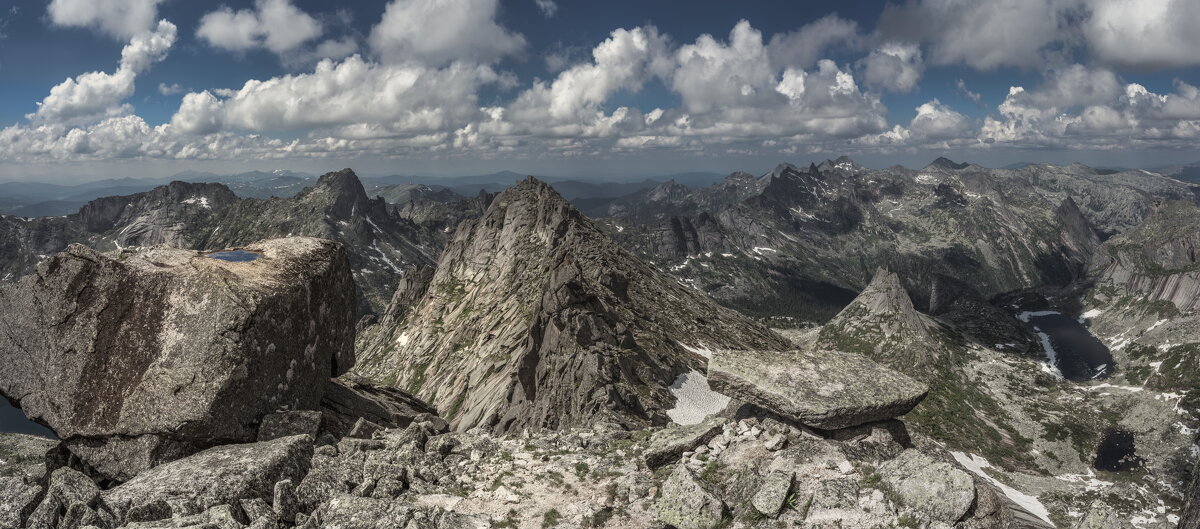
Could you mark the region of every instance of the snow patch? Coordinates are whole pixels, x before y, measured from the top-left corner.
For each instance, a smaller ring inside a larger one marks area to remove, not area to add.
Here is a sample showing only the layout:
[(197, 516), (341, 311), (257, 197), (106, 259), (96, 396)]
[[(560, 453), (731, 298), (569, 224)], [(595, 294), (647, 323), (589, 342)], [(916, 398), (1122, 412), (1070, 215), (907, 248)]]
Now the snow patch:
[(1111, 486), (1115, 483), (1098, 479), (1092, 470), (1088, 469), (1088, 474), (1069, 474), (1057, 476), (1057, 479), (1073, 483), (1080, 483), (1084, 485), (1086, 491), (1091, 492), (1097, 491)]
[(1035, 326), (1034, 330), (1039, 339), (1042, 348), (1046, 355), (1047, 361), (1041, 365), (1042, 371), (1051, 374), (1057, 379), (1061, 380), (1065, 378), (1057, 365), (1057, 351), (1055, 350), (1048, 334), (1042, 332), (1040, 328)]
[(1080, 318), (1087, 319), (1091, 319), (1103, 314), (1104, 311), (1099, 309), (1090, 309), (1082, 314)]
[(755, 247), (751, 250), (757, 254), (761, 255), (765, 252), (777, 253), (776, 249), (768, 247)]
[(211, 209), (211, 205), (209, 203), (208, 197), (201, 196), (199, 197), (191, 197), (182, 201), (185, 204), (198, 205), (203, 208)]
[(1123, 386), (1106, 383), (1096, 385), (1083, 387), (1086, 391), (1092, 391), (1104, 389), (1118, 389), (1135, 393), (1143, 391), (1144, 387), (1134, 386)]
[(1019, 320), (1025, 323), (1030, 323), (1031, 318), (1045, 316), (1062, 314), (1060, 312), (1054, 311), (1025, 311), (1018, 314), (1017, 317)]
[(679, 375), (668, 389), (676, 399), (675, 407), (666, 411), (669, 418), (674, 422), (681, 425), (691, 425), (700, 423), (709, 415), (720, 412), (728, 405), (730, 398), (710, 389), (706, 377), (698, 371), (693, 370)]
[(711, 350), (707, 348), (701, 343), (696, 347), (692, 347), (685, 344), (680, 343), (679, 345), (688, 351), (702, 356), (707, 359), (711, 359), (713, 354)]
[(1029, 495), (1012, 488), (989, 475), (982, 469), (992, 467), (985, 458), (974, 454), (965, 454), (961, 452), (950, 452), (955, 460), (966, 469), (983, 478), (1001, 490), (1010, 500), (1041, 519), (1051, 526), (1056, 526), (1050, 519), (1048, 511), (1035, 496)]
[(1169, 320), (1165, 319), (1160, 319), (1146, 329), (1146, 332), (1152, 331), (1152, 330), (1165, 323)]
[(927, 174), (919, 174), (916, 178), (916, 182), (923, 184), (938, 184), (941, 180), (937, 177), (933, 175)]

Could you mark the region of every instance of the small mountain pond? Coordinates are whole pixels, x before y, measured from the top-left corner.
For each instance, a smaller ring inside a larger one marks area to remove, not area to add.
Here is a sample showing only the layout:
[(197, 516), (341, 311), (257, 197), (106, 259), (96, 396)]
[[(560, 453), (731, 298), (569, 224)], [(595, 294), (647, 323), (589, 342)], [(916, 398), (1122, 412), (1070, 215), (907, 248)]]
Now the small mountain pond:
[(1047, 364), (1061, 377), (1074, 382), (1080, 382), (1108, 377), (1115, 367), (1112, 355), (1108, 348), (1088, 330), (1084, 324), (1077, 320), (1055, 311), (1020, 312), (1017, 317), (1031, 327), (1039, 338), (1047, 359)]
[(248, 262), (264, 257), (260, 253), (237, 249), (238, 250), (221, 251), (205, 254), (206, 257), (232, 262)]

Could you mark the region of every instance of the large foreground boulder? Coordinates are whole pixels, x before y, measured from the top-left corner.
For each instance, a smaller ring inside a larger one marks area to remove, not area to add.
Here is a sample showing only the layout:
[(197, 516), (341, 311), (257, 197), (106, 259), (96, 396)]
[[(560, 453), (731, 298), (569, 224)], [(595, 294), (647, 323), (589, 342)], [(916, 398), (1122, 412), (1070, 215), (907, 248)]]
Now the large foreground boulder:
[(179, 516), (194, 515), (217, 505), (236, 504), (242, 499), (256, 498), (273, 499), (277, 483), (288, 481), (298, 483), (308, 471), (314, 450), (311, 436), (300, 435), (263, 442), (220, 446), (147, 470), (128, 482), (101, 493), (102, 502), (120, 519), (131, 522), (150, 521)]
[(113, 480), (126, 481), (143, 470), (215, 445), (255, 440), (258, 424), (266, 414), (282, 409), (318, 409), (328, 378), (345, 372), (353, 365), (355, 303), (353, 283), (346, 255), (338, 243), (314, 238), (285, 238), (254, 243), (237, 252), (214, 255), (160, 246), (106, 256), (76, 244), (39, 264), (38, 272), (0, 291), (0, 382), (0, 392), (18, 404), (30, 418), (50, 427), (76, 455), (101, 474)]
[(861, 355), (831, 351), (746, 351), (717, 351), (709, 362), (708, 371), (709, 385), (718, 392), (761, 407), (776, 414), (815, 428), (830, 430), (845, 428), (901, 416), (914, 408), (927, 395), (928, 387), (905, 375), (880, 365)]

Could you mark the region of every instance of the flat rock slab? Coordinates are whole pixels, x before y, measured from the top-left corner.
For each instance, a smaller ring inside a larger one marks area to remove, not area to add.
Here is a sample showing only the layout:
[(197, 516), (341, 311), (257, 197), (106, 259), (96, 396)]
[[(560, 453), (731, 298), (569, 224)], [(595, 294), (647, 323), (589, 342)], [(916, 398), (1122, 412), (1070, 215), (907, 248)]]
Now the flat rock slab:
[(910, 411), (927, 395), (928, 387), (905, 375), (876, 363), (861, 355), (831, 351), (778, 351), (743, 350), (716, 352), (710, 360), (708, 370), (709, 384), (714, 390), (815, 428), (834, 430), (897, 417)]
[[(222, 504), (236, 504), (240, 498), (274, 498), (275, 484), (286, 479), (298, 484), (308, 471), (313, 454), (313, 440), (305, 434), (264, 442), (220, 446), (144, 471), (130, 481), (102, 493), (101, 499), (115, 514), (130, 521), (150, 521), (176, 516), (189, 516)], [(183, 504), (188, 508), (181, 511)]]
[(218, 444), (255, 441), (261, 418), (278, 409), (317, 410), (329, 379), (348, 370), (354, 362), (355, 291), (346, 253), (340, 245), (328, 240), (298, 237), (257, 242), (240, 249), (259, 257), (249, 261), (226, 261), (200, 252), (160, 246), (103, 254), (77, 244), (39, 263), (37, 273), (0, 288), (0, 392), (18, 404), (26, 415), (51, 428), (72, 452), (105, 477), (122, 482), (148, 468)]

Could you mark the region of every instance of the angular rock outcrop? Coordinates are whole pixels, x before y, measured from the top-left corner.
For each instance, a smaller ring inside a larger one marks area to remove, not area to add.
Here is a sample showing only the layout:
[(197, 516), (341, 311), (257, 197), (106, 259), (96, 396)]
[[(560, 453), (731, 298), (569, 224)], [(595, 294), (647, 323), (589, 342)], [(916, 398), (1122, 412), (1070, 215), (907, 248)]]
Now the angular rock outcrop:
[(344, 250), (335, 242), (309, 238), (264, 240), (244, 247), (241, 256), (257, 258), (236, 263), (193, 251), (156, 247), (105, 256), (78, 244), (38, 265), (38, 273), (0, 290), (0, 305), (6, 313), (0, 320), (0, 391), (22, 408), (28, 417), (48, 426), (86, 463), (110, 479), (127, 480), (143, 470), (217, 444), (254, 440), (262, 416), (279, 409), (317, 409), (329, 377), (344, 373), (354, 362), (354, 290)]
[(727, 420), (722, 417), (712, 416), (698, 424), (692, 425), (668, 427), (655, 433), (650, 440), (650, 444), (643, 456), (648, 468), (655, 469), (677, 461), (683, 453), (687, 452), (707, 443), (713, 438), (720, 433)]
[(897, 417), (910, 411), (927, 395), (928, 387), (905, 375), (882, 366), (861, 355), (831, 351), (784, 351), (743, 350), (739, 351), (718, 351), (708, 363), (709, 384), (715, 390), (736, 399), (756, 405), (779, 415), (818, 429), (834, 430)]
[(843, 351), (860, 352), (877, 359), (892, 359), (919, 364), (928, 364), (941, 353), (943, 347), (933, 336), (935, 324), (915, 309), (897, 274), (880, 268), (876, 272), (871, 282), (856, 298), (821, 329), (818, 342), (824, 346)]
[(299, 482), (308, 471), (313, 454), (313, 440), (305, 434), (265, 442), (219, 446), (145, 471), (133, 479), (101, 493), (102, 502), (119, 518), (130, 522), (151, 521), (177, 516), (192, 515), (213, 507), (225, 504), (236, 504), (239, 499), (260, 498), (273, 498), (276, 484), (285, 480)]
[(782, 338), (648, 266), (614, 243), (548, 185), (530, 178), (496, 196), (481, 219), (463, 222), (443, 255), (421, 301), (364, 351), (355, 372), (408, 390), (431, 403), (459, 430), (480, 426), (499, 432), (546, 428), (555, 429), (607, 420), (633, 427), (667, 423), (666, 411), (675, 399), (667, 389), (680, 374), (703, 366), (700, 347), (779, 348), (787, 345)]

